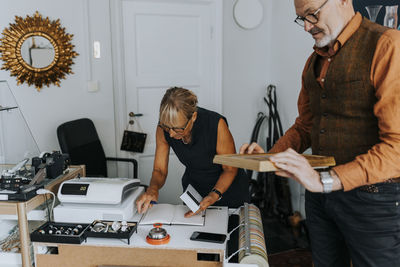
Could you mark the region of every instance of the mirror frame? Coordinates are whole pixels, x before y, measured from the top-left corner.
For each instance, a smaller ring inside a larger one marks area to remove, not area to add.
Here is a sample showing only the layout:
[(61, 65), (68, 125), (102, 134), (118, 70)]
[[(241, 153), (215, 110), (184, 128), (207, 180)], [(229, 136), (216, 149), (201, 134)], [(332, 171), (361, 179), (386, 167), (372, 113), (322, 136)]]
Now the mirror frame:
[[(74, 46), (71, 42), (73, 35), (65, 32), (65, 28), (60, 27), (60, 20), (50, 20), (47, 16), (44, 20), (37, 10), (31, 18), (28, 14), (26, 18), (15, 16), (15, 23), (10, 23), (10, 27), (3, 30), (3, 36), (0, 40), (0, 51), (1, 55), (0, 59), (4, 61), (3, 65), (1, 69), (10, 70), (12, 76), (16, 76), (18, 86), (26, 82), (29, 86), (34, 85), (38, 91), (45, 85), (48, 87), (52, 84), (60, 85), (60, 79), (65, 79), (67, 74), (73, 74), (71, 67), (74, 58), (80, 54), (73, 51)], [(41, 68), (36, 68), (31, 66), (22, 58), (21, 49), (23, 42), (33, 36), (40, 36), (46, 38), (52, 45), (54, 49), (54, 59), (48, 66)]]

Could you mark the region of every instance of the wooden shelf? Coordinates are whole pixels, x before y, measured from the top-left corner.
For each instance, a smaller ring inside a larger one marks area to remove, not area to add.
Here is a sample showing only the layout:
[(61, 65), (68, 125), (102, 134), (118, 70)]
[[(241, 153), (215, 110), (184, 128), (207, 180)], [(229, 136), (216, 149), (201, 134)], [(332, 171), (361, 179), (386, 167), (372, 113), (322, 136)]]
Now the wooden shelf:
[[(274, 153), (264, 153), (262, 154), (236, 154), (216, 155), (213, 160), (213, 163), (225, 165), (240, 168), (252, 170), (260, 172), (270, 172), (279, 170), (268, 158)], [(328, 156), (323, 156), (303, 154), (304, 157), (309, 161), (310, 165), (314, 168), (320, 168), (332, 166), (335, 166), (335, 158)]]

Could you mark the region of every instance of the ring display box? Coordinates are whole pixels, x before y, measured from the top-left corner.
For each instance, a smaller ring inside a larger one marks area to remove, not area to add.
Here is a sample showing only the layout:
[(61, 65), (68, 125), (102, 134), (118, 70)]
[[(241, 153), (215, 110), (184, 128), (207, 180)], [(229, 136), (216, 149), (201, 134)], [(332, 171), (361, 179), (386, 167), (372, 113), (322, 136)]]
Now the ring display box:
[(77, 244), (81, 244), (85, 238), (85, 232), (89, 225), (87, 224), (58, 223), (52, 222), (47, 222), (30, 234), (31, 241), (40, 242), (63, 243)]

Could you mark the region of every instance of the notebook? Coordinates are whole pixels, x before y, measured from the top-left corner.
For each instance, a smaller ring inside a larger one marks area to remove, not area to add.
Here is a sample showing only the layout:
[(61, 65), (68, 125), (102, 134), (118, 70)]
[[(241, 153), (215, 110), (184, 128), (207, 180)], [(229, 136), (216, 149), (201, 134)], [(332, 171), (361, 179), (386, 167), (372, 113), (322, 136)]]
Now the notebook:
[(189, 225), (204, 226), (205, 219), (205, 215), (201, 213), (193, 216), (189, 218), (185, 218), (184, 214), (191, 210), (186, 206), (182, 205), (164, 204), (154, 204), (144, 215), (138, 225), (145, 225), (157, 223), (168, 224)]

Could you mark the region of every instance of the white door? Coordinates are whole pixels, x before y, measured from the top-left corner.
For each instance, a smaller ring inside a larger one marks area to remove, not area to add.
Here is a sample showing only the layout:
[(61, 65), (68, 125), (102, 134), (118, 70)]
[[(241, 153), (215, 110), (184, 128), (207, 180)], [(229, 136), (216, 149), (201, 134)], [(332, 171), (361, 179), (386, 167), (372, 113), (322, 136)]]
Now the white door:
[[(114, 2), (112, 6), (113, 22), (113, 43), (114, 57), (121, 61), (114, 60), (116, 96), (117, 136), (122, 138), (122, 133), (127, 122), (129, 112), (142, 113), (143, 117), (139, 118), (141, 127), (148, 135), (144, 153), (139, 154), (120, 152), (120, 155), (128, 156), (137, 158), (139, 162), (139, 177), (144, 184), (149, 184), (154, 160), (155, 142), (155, 132), (158, 119), (158, 110), (161, 99), (166, 89), (172, 86), (181, 86), (192, 90), (197, 94), (200, 106), (220, 112), (221, 108), (221, 91), (222, 1), (216, 0), (123, 0)], [(185, 168), (171, 152), (169, 164), (169, 171), (167, 181), (160, 193), (160, 202), (169, 203), (179, 203), (179, 196), (182, 192), (181, 179)], [(117, 145), (121, 142), (117, 140)]]

